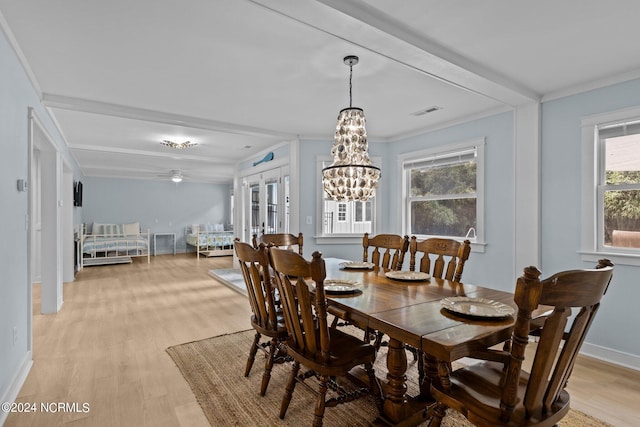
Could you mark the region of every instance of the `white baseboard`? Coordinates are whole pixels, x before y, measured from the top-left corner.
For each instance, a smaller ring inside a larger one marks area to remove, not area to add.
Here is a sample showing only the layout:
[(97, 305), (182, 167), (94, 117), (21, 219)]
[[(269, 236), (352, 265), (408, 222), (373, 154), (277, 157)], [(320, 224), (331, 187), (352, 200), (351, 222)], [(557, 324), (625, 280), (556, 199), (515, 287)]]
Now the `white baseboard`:
[(584, 342), (582, 346), (580, 353), (585, 355), (591, 357), (610, 363), (632, 369), (640, 371), (640, 356), (622, 352)]
[[(32, 354), (31, 350), (25, 354), (25, 356), (19, 368), (16, 372), (9, 386), (0, 399), (0, 402), (14, 402), (16, 399), (22, 387), (33, 364)], [(5, 420), (8, 416), (8, 412), (0, 411), (0, 426), (4, 425)]]

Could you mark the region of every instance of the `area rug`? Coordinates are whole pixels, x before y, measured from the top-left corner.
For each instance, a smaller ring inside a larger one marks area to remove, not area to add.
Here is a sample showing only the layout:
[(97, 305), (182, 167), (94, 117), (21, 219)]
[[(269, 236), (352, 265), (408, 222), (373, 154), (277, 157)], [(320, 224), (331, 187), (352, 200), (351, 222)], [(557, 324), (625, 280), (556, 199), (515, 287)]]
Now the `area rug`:
[(247, 296), (247, 289), (240, 269), (228, 268), (230, 269), (213, 269), (208, 271), (208, 274), (230, 288), (236, 291), (245, 296)]
[[(290, 365), (274, 365), (266, 396), (260, 397), (259, 392), (265, 359), (257, 357), (248, 379), (243, 376), (250, 345), (254, 336), (253, 329), (169, 347), (167, 351), (182, 373), (212, 426), (293, 426), (308, 425), (312, 424), (315, 396), (306, 388), (300, 385), (296, 388), (284, 421), (279, 419), (278, 414)], [(376, 419), (377, 411), (372, 397), (365, 397), (350, 403), (325, 409), (324, 426), (369, 426)], [(608, 424), (572, 409), (559, 425), (566, 427), (614, 427)], [(472, 427), (460, 414), (450, 411), (443, 421), (442, 427)], [(411, 362), (407, 373), (409, 394), (415, 394), (417, 371)], [(378, 357), (375, 368), (379, 372), (385, 372), (384, 357)]]

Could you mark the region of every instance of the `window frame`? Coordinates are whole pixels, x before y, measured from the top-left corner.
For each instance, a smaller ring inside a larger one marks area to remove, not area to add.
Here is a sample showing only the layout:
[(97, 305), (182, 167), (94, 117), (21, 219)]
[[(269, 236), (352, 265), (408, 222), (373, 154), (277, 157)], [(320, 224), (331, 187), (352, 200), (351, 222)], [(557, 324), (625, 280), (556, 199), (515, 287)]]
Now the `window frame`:
[[(414, 235), (419, 239), (424, 239), (432, 237), (452, 238), (457, 240), (464, 239), (470, 240), (473, 252), (484, 252), (485, 238), (485, 137), (471, 140), (437, 146), (422, 150), (405, 153), (398, 156), (398, 169), (402, 185), (401, 206), (402, 226), (403, 234)], [(420, 159), (434, 156), (451, 154), (462, 151), (467, 151), (471, 149), (476, 149), (476, 222), (475, 237), (430, 235), (412, 234), (410, 228), (410, 203), (415, 199), (410, 196), (409, 168), (405, 170), (405, 164), (420, 161)]]
[[(604, 194), (607, 190), (611, 190), (613, 186), (605, 184), (605, 152), (604, 143), (599, 136), (599, 130), (621, 124), (640, 120), (640, 106), (591, 116), (582, 119), (581, 124), (582, 154), (582, 221), (581, 248), (579, 252), (584, 261), (595, 262), (599, 259), (606, 257), (616, 264), (640, 266), (640, 249), (608, 246), (604, 246)], [(623, 186), (615, 186), (615, 189), (624, 190)]]
[[(325, 234), (323, 225), (324, 211), (324, 190), (322, 184), (322, 171), (324, 163), (330, 164), (333, 160), (331, 156), (316, 156), (317, 182), (317, 189), (319, 197), (317, 202), (316, 215), (318, 219), (316, 222), (316, 235), (314, 236), (317, 244), (362, 244), (362, 233), (341, 233)], [(379, 220), (381, 217), (381, 211), (383, 203), (383, 197), (381, 190), (382, 177), (378, 184), (375, 197), (368, 200), (372, 203), (371, 216), (371, 234), (379, 234)], [(381, 167), (382, 161), (382, 157), (378, 156), (371, 156), (370, 158), (373, 165)]]
[(346, 222), (347, 220), (347, 203), (345, 202), (338, 202), (337, 207), (338, 208), (337, 213), (337, 222)]

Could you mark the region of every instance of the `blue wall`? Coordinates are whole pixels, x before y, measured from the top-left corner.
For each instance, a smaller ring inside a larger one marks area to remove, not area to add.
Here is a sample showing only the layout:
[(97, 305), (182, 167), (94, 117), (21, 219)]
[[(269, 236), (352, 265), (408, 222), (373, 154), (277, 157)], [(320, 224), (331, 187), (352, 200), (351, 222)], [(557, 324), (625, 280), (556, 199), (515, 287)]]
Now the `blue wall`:
[[(471, 121), (458, 125), (398, 141), (390, 144), (389, 158), (393, 159), (386, 172), (389, 178), (385, 184), (386, 194), (393, 195), (388, 204), (400, 207), (403, 202), (401, 192), (401, 171), (399, 171), (397, 158), (401, 154), (478, 139), (485, 138), (485, 253), (473, 251), (465, 267), (464, 280), (470, 283), (476, 283), (499, 289), (512, 291), (514, 287), (513, 257), (514, 233), (514, 151), (513, 144), (514, 140), (513, 113), (509, 112)], [(392, 209), (388, 218), (391, 224), (401, 224), (400, 209)]]
[[(230, 224), (230, 184), (210, 184), (183, 182), (176, 184), (168, 180), (158, 181), (123, 179), (87, 178), (83, 183), (83, 221), (88, 224), (95, 223), (126, 223), (139, 222), (143, 230), (150, 228), (151, 232), (176, 232), (177, 252), (193, 251), (193, 247), (186, 245), (185, 239), (186, 227), (192, 224)], [(168, 253), (171, 249), (167, 239), (157, 239), (158, 253)]]
[[(542, 259), (543, 273), (550, 273), (569, 268), (591, 268), (595, 263), (582, 261), (579, 253), (581, 246), (581, 191), (582, 187), (581, 164), (581, 120), (585, 117), (640, 105), (640, 80), (635, 80), (543, 103), (542, 108)], [(640, 299), (640, 267), (617, 264), (615, 268), (614, 277), (587, 339), (590, 343), (628, 353), (640, 358), (640, 340), (635, 333), (623, 333), (638, 325), (638, 308), (637, 303)]]
[[(27, 249), (28, 231), (26, 227), (28, 210), (29, 193), (17, 191), (17, 179), (29, 180), (28, 165), (29, 153), (28, 140), (29, 108), (33, 108), (34, 112), (53, 140), (67, 165), (73, 170), (74, 179), (81, 179), (82, 176), (75, 162), (71, 157), (47, 112), (42, 106), (38, 95), (28, 79), (6, 38), (4, 32), (0, 31), (0, 111), (0, 185), (1, 214), (0, 233), (4, 241), (0, 248), (0, 401), (14, 397), (6, 394), (16, 392), (9, 387), (15, 386), (16, 374), (28, 367), (31, 357), (29, 350), (28, 320), (31, 315), (31, 302), (28, 297), (29, 282), (28, 277)], [(78, 223), (81, 209), (74, 209), (74, 222)], [(14, 326), (17, 332), (17, 338), (14, 344), (13, 335)], [(6, 414), (0, 413), (0, 422)]]

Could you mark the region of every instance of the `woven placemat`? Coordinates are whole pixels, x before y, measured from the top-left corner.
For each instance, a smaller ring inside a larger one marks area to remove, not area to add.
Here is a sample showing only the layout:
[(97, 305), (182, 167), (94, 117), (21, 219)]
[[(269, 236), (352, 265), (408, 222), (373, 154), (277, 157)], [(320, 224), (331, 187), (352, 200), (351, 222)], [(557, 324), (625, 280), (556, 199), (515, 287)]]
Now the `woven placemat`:
[[(278, 415), (287, 377), (290, 369), (290, 365), (275, 365), (266, 395), (261, 397), (259, 392), (264, 366), (264, 360), (259, 352), (248, 379), (243, 376), (249, 348), (255, 333), (252, 329), (170, 347), (167, 351), (192, 389), (196, 398), (212, 426), (247, 426), (264, 425), (292, 426), (311, 425), (315, 396), (305, 387), (297, 385), (284, 421)], [(373, 398), (368, 396), (352, 402), (325, 410), (324, 426), (369, 426), (376, 418), (378, 413)], [(559, 424), (564, 427), (614, 427), (606, 423), (575, 410), (571, 411)], [(450, 410), (442, 422), (442, 427), (463, 427), (472, 426), (464, 417)], [(417, 392), (417, 369), (410, 363), (407, 384), (410, 395)], [(376, 363), (377, 372), (385, 371), (384, 357), (378, 357)]]

